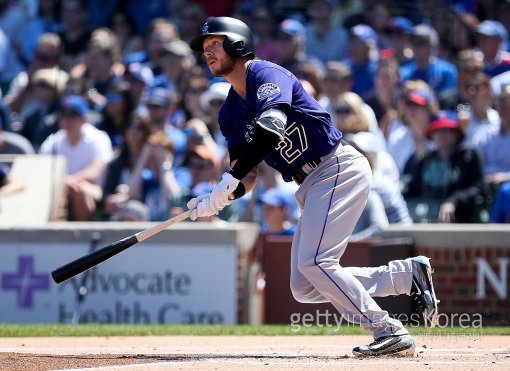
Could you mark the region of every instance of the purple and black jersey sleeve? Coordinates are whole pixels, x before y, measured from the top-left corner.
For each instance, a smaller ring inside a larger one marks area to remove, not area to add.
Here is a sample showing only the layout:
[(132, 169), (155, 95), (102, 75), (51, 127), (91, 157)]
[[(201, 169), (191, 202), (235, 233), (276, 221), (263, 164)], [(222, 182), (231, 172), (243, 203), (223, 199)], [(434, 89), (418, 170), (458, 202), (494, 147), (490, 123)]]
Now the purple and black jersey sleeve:
[(230, 154), (232, 158), (236, 158), (241, 154), (243, 145), (252, 141), (252, 131), (259, 117), (263, 111), (273, 106), (278, 106), (286, 112), (287, 120), (284, 139), (280, 141), (273, 152), (265, 158), (266, 163), (280, 172), (285, 181), (291, 181), (293, 176), (305, 163), (318, 159), (331, 151), (339, 141), (342, 135), (333, 125), (329, 115), (311, 96), (306, 93), (298, 79), (291, 73), (278, 65), (265, 61), (253, 61), (249, 68), (247, 76), (247, 94), (244, 101), (232, 88), (220, 112), (219, 121), (222, 132), (226, 139)]

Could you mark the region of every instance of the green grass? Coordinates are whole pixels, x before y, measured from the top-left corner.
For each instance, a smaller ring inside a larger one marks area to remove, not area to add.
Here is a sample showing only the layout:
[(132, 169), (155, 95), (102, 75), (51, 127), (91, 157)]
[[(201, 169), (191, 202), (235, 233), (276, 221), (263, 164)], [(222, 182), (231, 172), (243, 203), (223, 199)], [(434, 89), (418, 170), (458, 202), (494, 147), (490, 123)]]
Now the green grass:
[[(263, 325), (259, 326), (243, 325), (112, 325), (82, 324), (78, 325), (60, 324), (0, 324), (0, 337), (43, 337), (66, 336), (155, 336), (178, 335), (215, 336), (229, 335), (238, 336), (288, 336), (311, 335), (355, 335), (368, 334), (359, 327), (345, 326), (339, 329), (332, 327), (322, 327), (314, 326), (306, 328), (302, 327), (299, 331), (292, 331), (291, 325)], [(440, 328), (408, 327), (409, 332), (414, 335), (424, 336), (447, 335), (451, 336), (456, 335), (466, 336), (475, 335), (510, 335), (510, 328), (503, 326), (499, 327), (467, 328), (451, 327)]]

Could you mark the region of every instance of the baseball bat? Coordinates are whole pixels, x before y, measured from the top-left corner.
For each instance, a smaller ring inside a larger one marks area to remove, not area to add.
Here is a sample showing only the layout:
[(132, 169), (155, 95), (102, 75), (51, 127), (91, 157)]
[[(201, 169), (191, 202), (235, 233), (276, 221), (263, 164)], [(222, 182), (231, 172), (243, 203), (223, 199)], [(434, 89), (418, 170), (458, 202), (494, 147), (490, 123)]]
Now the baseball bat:
[(189, 210), (172, 218), (162, 222), (152, 227), (120, 240), (66, 264), (58, 268), (51, 272), (52, 277), (55, 283), (60, 283), (83, 272), (116, 255), (130, 247), (149, 238), (167, 228), (189, 217), (191, 211)]

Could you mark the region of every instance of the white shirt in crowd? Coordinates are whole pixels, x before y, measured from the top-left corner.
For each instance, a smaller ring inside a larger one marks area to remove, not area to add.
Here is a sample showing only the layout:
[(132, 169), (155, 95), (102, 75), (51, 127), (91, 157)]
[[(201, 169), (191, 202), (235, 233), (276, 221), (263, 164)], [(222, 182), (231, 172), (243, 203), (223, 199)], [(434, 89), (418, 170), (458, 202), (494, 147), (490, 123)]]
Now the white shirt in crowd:
[(62, 129), (51, 135), (41, 144), (40, 154), (58, 155), (62, 155), (66, 158), (68, 174), (72, 175), (82, 170), (90, 164), (92, 160), (99, 158), (106, 163), (110, 161), (113, 155), (111, 141), (106, 133), (98, 129), (89, 123), (85, 123), (82, 127), (82, 137), (76, 145), (71, 145), (68, 140), (66, 131)]

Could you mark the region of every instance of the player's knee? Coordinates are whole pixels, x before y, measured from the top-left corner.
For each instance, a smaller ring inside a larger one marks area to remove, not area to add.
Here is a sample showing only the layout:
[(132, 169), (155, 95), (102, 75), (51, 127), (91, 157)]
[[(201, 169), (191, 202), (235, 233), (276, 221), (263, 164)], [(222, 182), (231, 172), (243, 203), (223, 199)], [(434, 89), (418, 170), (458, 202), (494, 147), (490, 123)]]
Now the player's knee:
[(307, 286), (307, 287), (294, 284), (291, 281), (291, 291), (293, 296), (295, 300), (301, 303), (311, 303), (315, 302), (313, 296), (314, 289), (313, 286)]
[(298, 266), (299, 271), (311, 282), (322, 279), (324, 275), (331, 271), (335, 271), (340, 267), (339, 263), (333, 260), (329, 259), (324, 260), (318, 259), (311, 261), (304, 261), (299, 263)]

